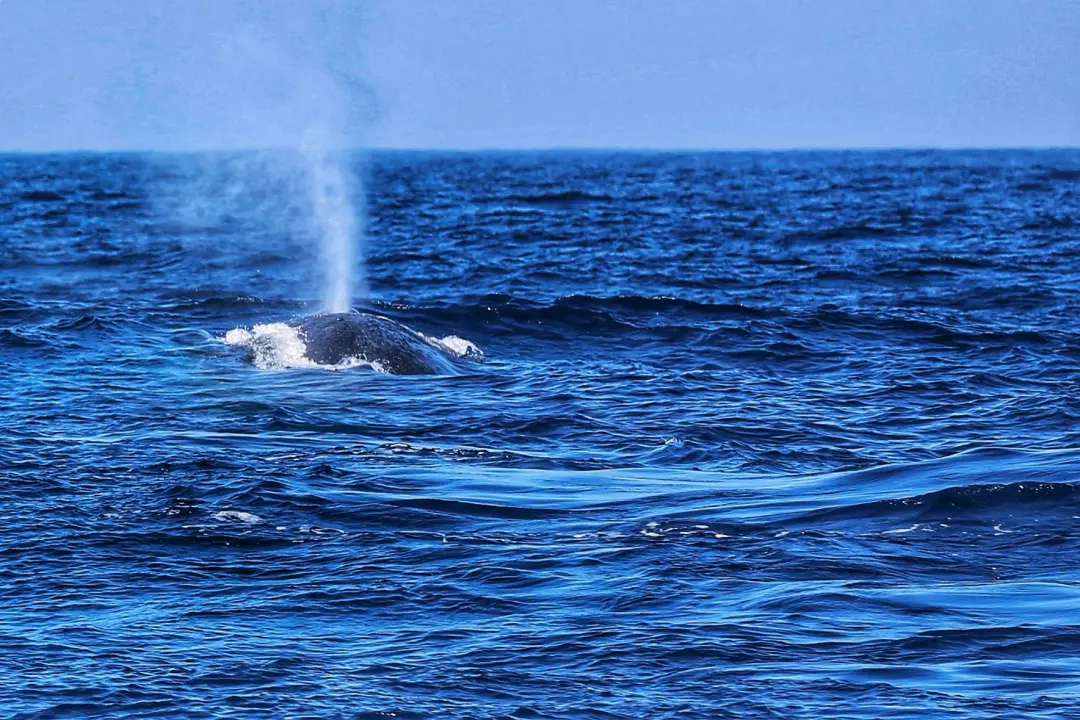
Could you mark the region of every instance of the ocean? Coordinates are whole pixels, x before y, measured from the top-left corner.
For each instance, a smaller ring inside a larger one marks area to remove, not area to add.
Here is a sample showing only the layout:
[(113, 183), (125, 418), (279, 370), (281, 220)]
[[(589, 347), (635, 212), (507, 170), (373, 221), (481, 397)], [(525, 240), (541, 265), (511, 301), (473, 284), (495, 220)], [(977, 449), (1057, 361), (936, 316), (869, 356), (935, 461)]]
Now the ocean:
[(375, 152), (352, 158), (363, 181), (352, 200), (363, 209), (363, 274), (357, 266), (355, 308), (388, 317), (456, 353), (452, 373), (391, 375), (372, 363), (325, 367), (308, 361), (287, 323), (319, 310), (326, 273), (288, 176), (252, 183), (265, 159), (240, 153), (0, 155), (0, 717), (9, 718), (1078, 718), (1080, 707), (1080, 150), (691, 153), (574, 151), (465, 153)]

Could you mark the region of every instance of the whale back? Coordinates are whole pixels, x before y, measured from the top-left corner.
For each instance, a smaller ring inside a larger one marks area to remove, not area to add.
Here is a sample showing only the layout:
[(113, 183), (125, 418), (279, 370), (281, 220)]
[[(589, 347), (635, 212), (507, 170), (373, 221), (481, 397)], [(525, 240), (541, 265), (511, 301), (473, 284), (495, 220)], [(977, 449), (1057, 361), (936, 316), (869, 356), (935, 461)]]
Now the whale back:
[(455, 374), (457, 369), (452, 359), (445, 353), (402, 324), (382, 316), (364, 313), (333, 313), (310, 316), (299, 322), (296, 326), (305, 344), (307, 357), (315, 363), (326, 365), (336, 365), (346, 360), (355, 359), (378, 364), (384, 372), (403, 375), (434, 374)]

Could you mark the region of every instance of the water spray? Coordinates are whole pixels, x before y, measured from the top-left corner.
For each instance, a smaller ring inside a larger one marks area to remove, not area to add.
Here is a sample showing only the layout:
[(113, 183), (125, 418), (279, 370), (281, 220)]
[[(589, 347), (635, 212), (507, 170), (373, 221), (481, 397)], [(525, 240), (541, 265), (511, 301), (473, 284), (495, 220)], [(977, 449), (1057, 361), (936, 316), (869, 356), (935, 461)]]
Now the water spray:
[(354, 292), (363, 292), (363, 283), (356, 278), (358, 241), (361, 230), (358, 213), (350, 197), (354, 182), (350, 175), (345, 151), (316, 146), (306, 145), (302, 151), (307, 163), (312, 205), (312, 215), (320, 241), (324, 274), (323, 311), (333, 313), (348, 312), (352, 307)]

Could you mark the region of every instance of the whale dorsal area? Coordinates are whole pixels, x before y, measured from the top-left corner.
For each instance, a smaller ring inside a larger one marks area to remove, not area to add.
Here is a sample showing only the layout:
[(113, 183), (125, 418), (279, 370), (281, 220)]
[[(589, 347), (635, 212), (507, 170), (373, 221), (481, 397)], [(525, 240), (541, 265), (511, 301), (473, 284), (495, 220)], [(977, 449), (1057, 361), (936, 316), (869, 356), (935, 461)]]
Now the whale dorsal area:
[(303, 318), (296, 326), (306, 346), (306, 355), (312, 361), (321, 365), (335, 365), (354, 359), (377, 364), (385, 372), (402, 375), (435, 374), (456, 374), (456, 365), (447, 354), (423, 339), (418, 333), (387, 317), (368, 313), (328, 313)]

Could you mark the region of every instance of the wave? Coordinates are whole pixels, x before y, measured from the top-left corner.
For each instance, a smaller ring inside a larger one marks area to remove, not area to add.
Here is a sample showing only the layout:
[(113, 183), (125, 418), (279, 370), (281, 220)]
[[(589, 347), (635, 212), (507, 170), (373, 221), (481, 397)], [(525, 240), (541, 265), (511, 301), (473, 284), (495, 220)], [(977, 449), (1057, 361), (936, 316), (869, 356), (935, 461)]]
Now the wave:
[(690, 325), (711, 321), (766, 319), (783, 314), (781, 308), (757, 307), (740, 303), (710, 303), (669, 296), (620, 295), (607, 297), (575, 294), (561, 297), (545, 302), (502, 294), (488, 294), (465, 298), (462, 302), (419, 305), (400, 303), (376, 303), (374, 307), (386, 310), (411, 321), (447, 324), (489, 332), (493, 326), (503, 325), (512, 330), (543, 334), (555, 329), (612, 332), (654, 324), (661, 318)]
[[(429, 464), (419, 474), (415, 465), (387, 462), (377, 478), (352, 479), (346, 486), (324, 487), (319, 502), (307, 508), (323, 521), (349, 519), (362, 507), (367, 519), (375, 506), (383, 508), (385, 522), (413, 526), (414, 517), (394, 513), (394, 507), (462, 517), (484, 516), (520, 521), (559, 516), (569, 523), (582, 522), (625, 537), (678, 539), (773, 538), (789, 533), (904, 536), (910, 532), (958, 533), (975, 532), (1015, 536), (1015, 540), (1071, 531), (1080, 512), (1080, 450), (1030, 451), (987, 448), (917, 463), (885, 465), (851, 472), (810, 475), (747, 474), (666, 468), (578, 469), (477, 464)], [(239, 496), (230, 499), (239, 503), (251, 498)]]
[[(917, 463), (886, 465), (864, 470), (815, 476), (724, 478), (722, 491), (670, 505), (685, 507), (678, 512), (664, 512), (666, 522), (725, 522), (762, 529), (835, 528), (846, 532), (891, 529), (918, 523), (973, 523), (990, 527), (1006, 522), (1033, 526), (1052, 516), (1071, 525), (1073, 516), (1080, 514), (1080, 449), (1038, 451), (986, 448)], [(733, 495), (730, 487), (741, 483), (750, 491)]]
[(877, 331), (888, 335), (899, 333), (910, 335), (919, 335), (938, 344), (957, 344), (962, 343), (1000, 345), (1045, 345), (1061, 339), (1053, 332), (1042, 330), (1023, 330), (1005, 331), (949, 326), (941, 318), (876, 312), (861, 312), (832, 305), (824, 305), (807, 314), (791, 315), (784, 321), (788, 327), (797, 330), (817, 330), (832, 329)]
[[(478, 339), (501, 337), (518, 342), (526, 339), (556, 342), (571, 340), (616, 341), (635, 344), (654, 341), (672, 349), (729, 346), (730, 351), (754, 354), (770, 348), (788, 356), (791, 350), (832, 353), (861, 346), (869, 334), (887, 342), (915, 340), (932, 348), (950, 348), (954, 350), (1069, 347), (1075, 345), (1074, 335), (1066, 328), (1049, 327), (1005, 328), (937, 312), (920, 306), (862, 309), (827, 303), (793, 310), (778, 306), (720, 302), (712, 303), (668, 296), (621, 295), (606, 297), (573, 294), (545, 302), (501, 294), (467, 297), (460, 302), (413, 305), (402, 303), (375, 303), (372, 307), (416, 326), (452, 326)], [(995, 292), (967, 292), (958, 302), (994, 307), (1007, 300), (1031, 303), (1051, 301), (1047, 296), (1030, 296), (1030, 290), (1005, 288)]]
[(124, 191), (109, 191), (98, 189), (89, 193), (86, 197), (91, 200), (100, 201), (120, 201), (130, 199), (136, 199), (136, 196)]
[(841, 224), (816, 230), (805, 230), (786, 233), (778, 238), (778, 245), (786, 247), (808, 244), (828, 243), (835, 241), (852, 241), (873, 239), (903, 238), (923, 235), (947, 223), (943, 218), (934, 218), (911, 214), (899, 214), (873, 221), (866, 221)]
[(537, 519), (566, 514), (564, 510), (526, 506), (519, 504), (499, 504), (487, 502), (474, 502), (436, 497), (409, 497), (386, 500), (388, 505), (452, 515), (477, 516), (512, 520)]
[(177, 312), (219, 313), (230, 313), (238, 311), (250, 312), (255, 307), (262, 311), (282, 310), (300, 312), (308, 308), (310, 303), (298, 301), (274, 298), (267, 299), (249, 294), (221, 294), (209, 292), (202, 296), (188, 291), (180, 291), (170, 295), (166, 293), (158, 307), (162, 310)]
[(14, 298), (8, 298), (0, 297), (0, 316), (7, 315), (14, 315), (16, 316), (34, 311), (36, 307), (34, 304)]
[(1074, 181), (1080, 180), (1080, 169), (1052, 168), (1046, 172), (1046, 177), (1051, 180)]
[(117, 325), (114, 321), (108, 320), (92, 314), (85, 314), (78, 317), (58, 320), (54, 322), (49, 326), (51, 330), (58, 331), (74, 331), (97, 330), (103, 331), (116, 329)]
[(104, 209), (108, 212), (112, 212), (121, 213), (126, 211), (139, 210), (145, 209), (147, 206), (144, 202), (136, 200), (124, 200), (109, 203)]
[(1062, 510), (1080, 506), (1080, 482), (1063, 480), (1059, 482), (1019, 482), (983, 484), (963, 484), (919, 495), (913, 495), (804, 513), (798, 520), (802, 524), (817, 526), (834, 523), (844, 523), (854, 520), (884, 520), (891, 524), (910, 522), (917, 524), (938, 523), (956, 523), (990, 517), (996, 522), (999, 518), (1014, 516), (1017, 511), (1023, 511), (1022, 523), (1034, 521), (1038, 510)]
[(418, 336), (430, 344), (454, 356), (461, 358), (470, 358), (477, 359), (483, 357), (483, 353), (478, 346), (470, 341), (455, 335), (450, 335), (442, 337), (429, 336), (422, 333), (417, 333)]
[(66, 196), (53, 191), (43, 190), (32, 190), (20, 193), (18, 197), (20, 200), (28, 202), (63, 202), (67, 200)]
[(1076, 228), (1080, 223), (1069, 215), (1053, 213), (1042, 213), (1020, 226), (1020, 230), (1044, 230), (1051, 231)]
[(563, 205), (593, 202), (601, 202), (626, 201), (627, 199), (614, 197), (610, 195), (593, 193), (575, 190), (567, 190), (547, 193), (525, 194), (515, 194), (503, 196), (486, 196), (475, 198), (474, 203), (517, 203), (542, 206), (547, 205)]
[(17, 330), (8, 328), (0, 329), (0, 347), (19, 348), (35, 348), (48, 347), (49, 343), (42, 339), (31, 336)]

